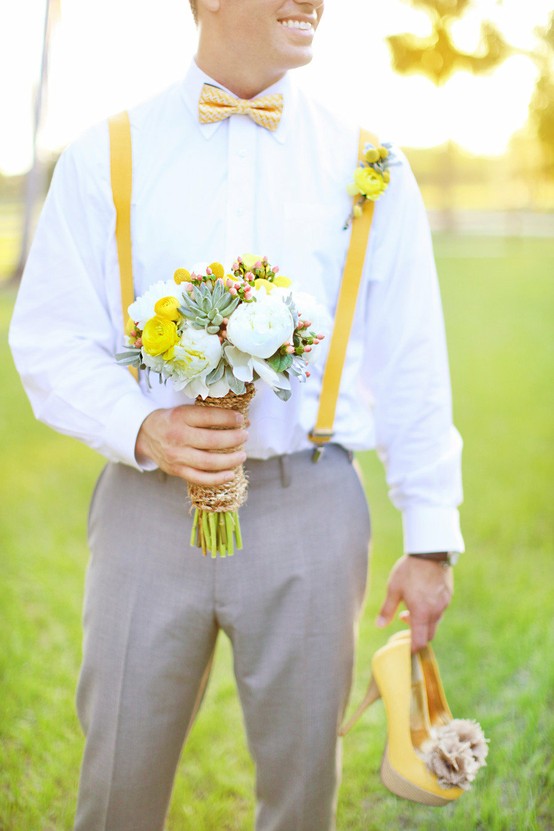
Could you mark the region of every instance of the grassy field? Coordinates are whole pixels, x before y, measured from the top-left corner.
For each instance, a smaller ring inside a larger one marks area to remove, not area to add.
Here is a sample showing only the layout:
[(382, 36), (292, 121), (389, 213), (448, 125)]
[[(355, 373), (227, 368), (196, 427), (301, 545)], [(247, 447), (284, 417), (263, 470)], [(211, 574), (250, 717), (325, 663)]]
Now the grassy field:
[[(472, 792), (447, 809), (424, 808), (392, 797), (380, 784), (378, 771), (385, 738), (383, 705), (374, 705), (344, 744), (344, 774), (338, 816), (338, 831), (551, 831), (554, 827), (554, 682), (552, 454), (554, 398), (552, 393), (554, 298), (554, 240), (436, 239), (450, 345), (456, 420), (465, 438), (465, 503), (462, 514), (468, 551), (456, 570), (456, 597), (434, 641), (450, 703), (455, 715), (478, 718), (491, 740), (489, 763)], [(3, 404), (0, 419), (4, 472), (0, 479), (0, 618), (2, 638), (0, 657), (0, 825), (1, 831), (65, 831), (72, 826), (82, 741), (72, 702), (80, 657), (80, 608), (87, 557), (85, 535), (87, 502), (102, 461), (90, 451), (34, 422), (7, 352), (6, 335), (13, 294), (0, 295), (0, 380)], [(167, 825), (168, 831), (240, 831), (253, 827), (253, 766), (247, 754), (227, 643), (222, 638), (207, 698), (182, 758)], [(372, 624), (382, 599), (387, 571), (400, 552), (400, 523), (387, 501), (381, 468), (371, 453), (361, 457), (374, 521), (372, 579), (361, 629), (355, 699), (367, 684), (370, 655), (387, 637)]]

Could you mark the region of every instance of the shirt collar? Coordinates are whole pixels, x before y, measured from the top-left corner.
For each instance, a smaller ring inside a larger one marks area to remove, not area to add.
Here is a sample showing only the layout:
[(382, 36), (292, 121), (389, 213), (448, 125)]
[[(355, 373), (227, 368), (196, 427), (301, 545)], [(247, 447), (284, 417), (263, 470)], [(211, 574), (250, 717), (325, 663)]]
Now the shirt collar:
[[(196, 121), (198, 128), (205, 139), (209, 140), (222, 125), (223, 121), (205, 124), (200, 124), (198, 117), (198, 104), (202, 87), (206, 83), (217, 86), (232, 94), (234, 94), (203, 72), (193, 59), (182, 84), (182, 93), (185, 104), (191, 115)], [(284, 107), (279, 125), (275, 131), (265, 131), (282, 145), (286, 140), (296, 107), (297, 91), (288, 74), (255, 97), (279, 93), (283, 95)]]

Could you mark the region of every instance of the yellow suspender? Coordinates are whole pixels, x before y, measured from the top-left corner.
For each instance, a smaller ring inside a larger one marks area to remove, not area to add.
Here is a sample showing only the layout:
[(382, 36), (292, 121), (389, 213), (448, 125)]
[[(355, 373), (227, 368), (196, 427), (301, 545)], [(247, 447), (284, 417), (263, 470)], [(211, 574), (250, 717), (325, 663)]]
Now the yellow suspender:
[[(134, 300), (134, 289), (131, 232), (132, 161), (132, 154), (131, 133), (129, 117), (127, 111), (113, 117), (109, 121), (111, 182), (114, 203), (116, 212), (116, 225), (115, 232), (120, 273), (121, 296), (124, 332), (127, 321), (127, 309)], [(131, 373), (138, 381), (138, 370), (134, 367), (128, 367)]]
[[(342, 280), (328, 356), (324, 374), (316, 424), (309, 436), (320, 452), (322, 446), (331, 440), (341, 377), (356, 304), (374, 211), (374, 203), (367, 200), (364, 206), (362, 216), (353, 219), (349, 248)], [(111, 180), (116, 216), (116, 238), (120, 271), (122, 309), (124, 328), (127, 321), (127, 309), (134, 299), (134, 294), (130, 219), (132, 186), (132, 153), (130, 123), (126, 112), (109, 119)], [(359, 159), (363, 158), (364, 146), (368, 141), (378, 147), (379, 141), (368, 131), (360, 130)], [(132, 374), (138, 379), (137, 368), (129, 367)]]
[[(315, 425), (309, 435), (310, 440), (315, 444), (314, 461), (320, 457), (324, 445), (332, 439), (335, 415), (341, 379), (364, 263), (375, 206), (374, 202), (366, 199), (361, 217), (353, 218), (350, 242), (341, 284), (328, 356), (323, 376), (318, 412)], [(359, 146), (359, 159), (363, 159), (365, 143), (371, 142), (376, 147), (380, 144), (374, 135), (362, 129), (360, 133)]]

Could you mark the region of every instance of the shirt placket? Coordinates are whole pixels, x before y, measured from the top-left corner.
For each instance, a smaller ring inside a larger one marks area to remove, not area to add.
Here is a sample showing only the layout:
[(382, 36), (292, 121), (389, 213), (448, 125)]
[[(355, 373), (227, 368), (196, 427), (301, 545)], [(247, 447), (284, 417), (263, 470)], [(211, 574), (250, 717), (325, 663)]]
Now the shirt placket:
[(237, 115), (229, 118), (229, 133), (227, 167), (228, 165), (228, 192), (226, 218), (226, 240), (225, 244), (226, 264), (230, 265), (236, 256), (249, 251), (255, 247), (254, 231), (255, 225), (255, 185), (256, 177), (255, 173), (257, 134), (260, 129), (248, 116)]

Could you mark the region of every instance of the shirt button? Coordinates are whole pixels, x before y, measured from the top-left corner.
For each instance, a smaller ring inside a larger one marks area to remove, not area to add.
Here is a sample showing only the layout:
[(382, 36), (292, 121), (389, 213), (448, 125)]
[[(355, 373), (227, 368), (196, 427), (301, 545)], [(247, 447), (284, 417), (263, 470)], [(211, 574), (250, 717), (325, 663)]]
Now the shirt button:
[(241, 207), (238, 207), (236, 213), (238, 217), (240, 217), (244, 216), (245, 212), (245, 208)]
[(247, 152), (246, 149), (243, 148), (239, 150), (237, 155), (241, 158), (243, 159), (247, 156)]

